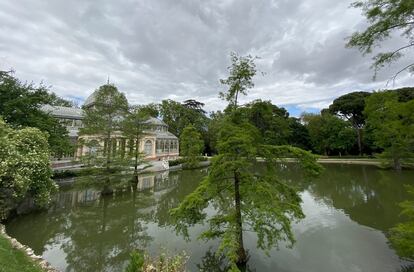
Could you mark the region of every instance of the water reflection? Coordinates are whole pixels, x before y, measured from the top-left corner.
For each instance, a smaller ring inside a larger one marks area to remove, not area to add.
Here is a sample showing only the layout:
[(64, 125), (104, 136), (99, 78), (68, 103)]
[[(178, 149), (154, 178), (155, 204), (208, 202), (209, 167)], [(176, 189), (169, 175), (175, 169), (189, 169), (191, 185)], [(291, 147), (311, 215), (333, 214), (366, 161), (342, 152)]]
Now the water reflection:
[[(206, 170), (195, 170), (133, 177), (123, 175), (77, 178), (74, 186), (63, 187), (60, 193), (56, 195), (54, 203), (48, 211), (26, 215), (16, 218), (7, 224), (7, 231), (23, 243), (27, 244), (33, 248), (37, 254), (41, 254), (55, 266), (66, 271), (122, 271), (129, 258), (129, 252), (138, 248), (145, 248), (155, 255), (163, 245), (173, 252), (185, 250), (190, 254), (189, 267), (190, 271), (226, 271), (226, 261), (221, 257), (217, 257), (214, 251), (218, 247), (216, 242), (204, 243), (194, 239), (187, 243), (174, 233), (168, 211), (177, 206), (184, 197), (194, 190), (199, 182), (206, 174)], [(383, 232), (405, 219), (399, 216), (400, 210), (397, 204), (408, 197), (403, 185), (414, 180), (414, 172), (404, 172), (399, 174), (391, 171), (382, 171), (371, 167), (339, 165), (329, 166), (320, 178), (312, 180), (301, 177), (296, 169), (290, 165), (281, 168), (281, 176), (300, 189), (304, 200), (303, 206), (306, 218), (294, 227), (297, 243), (293, 249), (272, 250), (269, 257), (256, 249), (256, 237), (251, 233), (246, 233), (246, 244), (251, 256), (248, 265), (259, 271), (395, 271), (403, 264), (388, 246)], [(195, 238), (203, 226), (196, 226), (191, 231), (191, 236)]]

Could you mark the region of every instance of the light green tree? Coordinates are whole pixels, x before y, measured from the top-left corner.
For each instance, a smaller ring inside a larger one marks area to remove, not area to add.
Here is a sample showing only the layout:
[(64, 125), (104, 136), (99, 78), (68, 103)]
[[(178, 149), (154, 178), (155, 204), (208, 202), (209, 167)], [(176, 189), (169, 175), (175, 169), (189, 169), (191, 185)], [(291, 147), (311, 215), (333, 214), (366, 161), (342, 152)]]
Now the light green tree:
[[(291, 222), (304, 217), (300, 204), (301, 199), (297, 191), (282, 181), (277, 174), (278, 168), (277, 163), (284, 157), (289, 156), (296, 157), (299, 161), (299, 165), (315, 174), (319, 173), (320, 167), (316, 162), (316, 158), (309, 153), (300, 149), (288, 146), (275, 146), (263, 144), (258, 131), (255, 127), (242, 117), (243, 115), (237, 107), (237, 96), (241, 93), (247, 93), (248, 88), (253, 87), (252, 76), (255, 72), (253, 63), (243, 57), (233, 57), (229, 79), (221, 81), (229, 86), (229, 92), (221, 94), (230, 104), (230, 110), (221, 122), (217, 144), (218, 155), (213, 158), (209, 173), (194, 192), (187, 196), (179, 206), (171, 211), (177, 231), (188, 237), (188, 227), (204, 221), (208, 221), (209, 229), (203, 232), (200, 237), (206, 239), (221, 238), (218, 252), (225, 254), (230, 262), (232, 271), (238, 271), (246, 266), (247, 258), (244, 246), (243, 231), (247, 230), (254, 231), (258, 237), (258, 247), (265, 250), (277, 245), (279, 241), (287, 241), (289, 245), (295, 241), (291, 229)], [(208, 217), (205, 210), (210, 204), (215, 208), (216, 214)], [(259, 162), (257, 158), (263, 158), (263, 171), (256, 171)]]
[(198, 163), (198, 157), (201, 153), (203, 148), (204, 143), (199, 132), (198, 132), (194, 126), (190, 125), (185, 127), (180, 137), (180, 155), (184, 157), (185, 161), (184, 166), (186, 168), (193, 168), (197, 167)]
[(132, 145), (131, 143), (132, 151), (127, 154), (133, 158), (134, 163), (133, 164), (135, 173), (137, 173), (139, 165), (143, 163), (143, 155), (139, 148), (141, 140), (145, 134), (145, 129), (149, 126), (146, 122), (149, 117), (146, 110), (144, 110), (139, 107), (133, 107), (130, 111), (126, 116), (122, 123), (122, 129), (123, 135), (133, 143)]
[(122, 121), (128, 110), (128, 103), (124, 94), (118, 91), (118, 90), (113, 84), (106, 84), (98, 88), (93, 105), (88, 105), (84, 110), (85, 116), (83, 121), (84, 127), (80, 129), (80, 134), (95, 135), (99, 137), (104, 143), (103, 154), (106, 158), (104, 165), (107, 171), (109, 171), (113, 162), (117, 155), (113, 150), (113, 137), (115, 132), (121, 130)]
[(38, 129), (34, 128), (11, 129), (0, 117), (0, 220), (5, 219), (10, 211), (25, 197), (33, 197), (36, 205), (43, 207), (49, 203), (53, 191), (58, 188), (51, 178), (52, 172), (49, 163), (49, 149), (47, 139), (47, 134), (43, 133)]
[(372, 135), (375, 144), (384, 150), (381, 156), (387, 160), (391, 161), (394, 169), (401, 170), (403, 161), (412, 159), (414, 154), (414, 99), (407, 102), (398, 102), (398, 94), (393, 92), (379, 92), (373, 94), (367, 99), (364, 113), (367, 117), (367, 123), (372, 130)]

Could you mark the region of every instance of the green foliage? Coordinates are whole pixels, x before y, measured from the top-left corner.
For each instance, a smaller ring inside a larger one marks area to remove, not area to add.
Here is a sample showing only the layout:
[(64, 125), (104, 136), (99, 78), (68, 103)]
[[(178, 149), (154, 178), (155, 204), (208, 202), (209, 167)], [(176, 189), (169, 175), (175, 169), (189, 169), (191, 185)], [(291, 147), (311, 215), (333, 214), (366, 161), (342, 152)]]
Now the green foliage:
[(194, 126), (190, 125), (183, 129), (183, 131), (180, 137), (180, 152), (183, 157), (185, 162), (183, 166), (186, 168), (192, 168), (197, 167), (198, 163), (198, 159), (197, 158), (200, 154), (203, 148), (203, 141), (200, 134), (195, 128)]
[(367, 117), (367, 123), (372, 130), (372, 136), (376, 145), (383, 149), (382, 157), (388, 160), (391, 160), (395, 169), (400, 170), (402, 166), (402, 161), (413, 157), (414, 137), (414, 99), (407, 102), (398, 102), (398, 94), (394, 92), (379, 92), (371, 95), (367, 100), (366, 108), (364, 112)]
[(280, 108), (268, 101), (256, 100), (247, 104), (241, 109), (245, 114), (250, 123), (254, 125), (259, 131), (265, 143), (276, 145), (280, 145), (287, 144), (290, 136), (289, 119), (288, 120), (289, 114), (284, 108)]
[(52, 172), (49, 165), (49, 150), (47, 140), (47, 135), (35, 128), (25, 128), (16, 130), (11, 128), (0, 118), (0, 215), (0, 219), (5, 219), (10, 211), (24, 198), (28, 196), (33, 198), (38, 206), (43, 207), (49, 203), (51, 194), (57, 187), (51, 178)]
[(302, 117), (307, 126), (313, 147), (316, 151), (323, 154), (328, 155), (332, 152), (337, 152), (341, 153), (347, 150), (354, 145), (355, 141), (355, 136), (356, 134), (349, 124), (349, 123), (335, 116), (331, 115), (327, 113), (324, 113), (319, 115), (315, 114), (303, 114)]
[(247, 90), (254, 87), (253, 78), (256, 73), (256, 66), (254, 62), (254, 58), (250, 55), (246, 56), (240, 56), (235, 53), (231, 53), (231, 60), (232, 64), (229, 68), (228, 66), (229, 74), (228, 78), (220, 80), (220, 83), (228, 86), (228, 90), (225, 92), (220, 92), (220, 97), (229, 102), (229, 107), (237, 107), (238, 100), (239, 94), (247, 95)]
[[(303, 218), (300, 204), (301, 200), (296, 190), (283, 182), (276, 174), (278, 163), (286, 156), (292, 156), (298, 158), (303, 166), (313, 174), (320, 173), (320, 168), (316, 163), (316, 159), (308, 152), (289, 146), (274, 146), (261, 144), (260, 134), (255, 127), (246, 122), (233, 122), (236, 120), (226, 120), (220, 131), (218, 150), (220, 154), (213, 158), (208, 177), (199, 186), (196, 191), (186, 197), (179, 207), (170, 211), (177, 221), (176, 230), (188, 237), (188, 227), (206, 219), (209, 224), (210, 228), (201, 234), (200, 238), (209, 239), (218, 237), (222, 239), (219, 249), (219, 253), (224, 253), (232, 263), (234, 269), (239, 257), (238, 252), (240, 244), (238, 237), (239, 230), (236, 208), (234, 201), (236, 178), (240, 182), (241, 216), (245, 230), (252, 230), (258, 234), (258, 247), (267, 250), (283, 241), (292, 244), (294, 240), (291, 230), (291, 221)], [(265, 159), (266, 170), (256, 173), (254, 170), (258, 156)], [(211, 203), (218, 213), (208, 219), (204, 209)]]
[(130, 261), (125, 271), (126, 272), (144, 272), (148, 271), (167, 272), (185, 272), (185, 267), (188, 257), (186, 253), (182, 253), (170, 256), (166, 252), (162, 252), (158, 257), (151, 259), (150, 257), (146, 256), (141, 253), (137, 251), (133, 251), (130, 256)]
[(9, 72), (0, 71), (0, 114), (7, 123), (14, 127), (35, 127), (48, 134), (48, 140), (51, 153), (57, 157), (73, 153), (73, 147), (69, 140), (68, 133), (65, 127), (60, 124), (58, 120), (44, 112), (39, 108), (45, 104), (60, 105), (70, 103), (49, 92), (43, 85), (37, 86), (30, 84), (22, 83)]
[(107, 170), (118, 161), (116, 159), (119, 154), (114, 154), (112, 147), (114, 132), (122, 130), (123, 119), (128, 111), (128, 103), (124, 94), (119, 92), (115, 85), (107, 84), (98, 88), (94, 104), (84, 108), (84, 117), (83, 121), (84, 127), (80, 129), (80, 134), (93, 135), (97, 135), (105, 144), (102, 152), (106, 157), (105, 166)]
[(335, 99), (328, 109), (329, 112), (347, 120), (351, 123), (356, 132), (355, 134), (357, 138), (358, 147), (360, 155), (362, 155), (362, 138), (361, 131), (365, 124), (365, 118), (363, 113), (365, 106), (365, 99), (371, 94), (367, 92), (352, 92), (339, 97)]
[(0, 235), (0, 271), (5, 272), (9, 271), (28, 272), (44, 272), (44, 270), (37, 264), (30, 259), (28, 257), (25, 252), (17, 249), (13, 248), (12, 244), (7, 239)]
[(126, 266), (125, 272), (143, 272), (144, 262), (145, 260), (143, 254), (137, 251), (133, 251), (130, 255), (130, 261), (127, 267)]
[(401, 216), (402, 215), (408, 218), (407, 222), (399, 224), (390, 230), (390, 239), (391, 243), (396, 250), (399, 256), (414, 260), (414, 186), (407, 186), (408, 191), (413, 198), (412, 200), (408, 200), (400, 203), (402, 210)]
[[(399, 33), (406, 38), (407, 43), (401, 45), (397, 48), (388, 52), (382, 52), (374, 56), (374, 61), (372, 66), (375, 71), (375, 76), (378, 70), (391, 63), (399, 59), (403, 56), (405, 51), (413, 46), (414, 34), (414, 22), (413, 18), (414, 10), (414, 2), (411, 0), (368, 0), (364, 1), (358, 1), (353, 3), (354, 7), (362, 9), (370, 25), (362, 32), (355, 32), (350, 38), (347, 44), (348, 47), (356, 47), (364, 54), (368, 54), (372, 52), (373, 48), (378, 47), (387, 39), (392, 38), (392, 33)], [(403, 71), (409, 69), (413, 72), (414, 63), (412, 63), (397, 72), (393, 78)]]
[[(133, 151), (125, 155), (133, 158), (135, 171), (136, 173), (138, 165), (143, 163), (144, 154), (141, 153), (139, 149), (139, 144), (140, 140), (144, 137), (145, 131), (148, 127), (147, 121), (149, 117), (147, 114), (147, 110), (138, 107), (136, 108), (132, 108), (125, 118), (122, 122), (122, 129), (123, 135), (129, 139), (134, 142)], [(122, 156), (125, 154), (121, 154)]]
[[(218, 155), (213, 158), (208, 176), (204, 179), (193, 193), (189, 194), (177, 208), (171, 210), (171, 214), (174, 219), (176, 231), (188, 238), (188, 227), (206, 221), (210, 227), (199, 236), (203, 239), (221, 238), (217, 254), (223, 254), (229, 259), (231, 271), (238, 271), (247, 263), (247, 257), (243, 243), (243, 230), (250, 230), (256, 233), (258, 238), (257, 247), (266, 250), (278, 245), (280, 241), (286, 241), (289, 246), (295, 241), (291, 229), (291, 222), (304, 217), (300, 205), (301, 199), (297, 191), (282, 181), (277, 174), (278, 163), (282, 157), (291, 155), (299, 159), (299, 164), (313, 174), (318, 174), (321, 169), (316, 163), (316, 158), (309, 153), (298, 148), (287, 146), (276, 146), (264, 144), (260, 131), (245, 118), (245, 110), (237, 108), (238, 93), (246, 94), (248, 88), (253, 86), (252, 78), (255, 73), (255, 67), (251, 57), (239, 57), (233, 53), (232, 58), (232, 65), (229, 69), (230, 75), (227, 80), (222, 80), (223, 84), (229, 85), (229, 92), (220, 94), (230, 103), (227, 113), (219, 123), (219, 130), (217, 142)], [(263, 158), (266, 170), (258, 172), (254, 170), (259, 158)], [(205, 210), (210, 204), (217, 212), (213, 215), (208, 217)]]
[(178, 137), (180, 137), (183, 131), (186, 126), (191, 125), (195, 127), (198, 132), (202, 135), (203, 139), (207, 139), (207, 132), (208, 120), (203, 109), (204, 104), (195, 100), (185, 100), (182, 104), (178, 102), (171, 100), (163, 100), (159, 107), (159, 112), (163, 120), (169, 127), (169, 131)]

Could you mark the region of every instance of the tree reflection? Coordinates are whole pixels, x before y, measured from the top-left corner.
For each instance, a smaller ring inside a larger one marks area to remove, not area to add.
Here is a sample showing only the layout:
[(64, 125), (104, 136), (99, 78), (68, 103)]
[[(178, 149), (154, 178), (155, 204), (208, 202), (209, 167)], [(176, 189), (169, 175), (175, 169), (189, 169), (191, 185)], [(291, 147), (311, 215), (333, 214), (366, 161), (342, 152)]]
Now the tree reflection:
[[(204, 256), (202, 257), (201, 262), (196, 265), (199, 271), (202, 272), (225, 272), (229, 271), (231, 267), (228, 263), (224, 255), (222, 254), (216, 254), (218, 253), (214, 251), (210, 247), (206, 252)], [(247, 265), (244, 269), (243, 271), (250, 272), (256, 271)]]

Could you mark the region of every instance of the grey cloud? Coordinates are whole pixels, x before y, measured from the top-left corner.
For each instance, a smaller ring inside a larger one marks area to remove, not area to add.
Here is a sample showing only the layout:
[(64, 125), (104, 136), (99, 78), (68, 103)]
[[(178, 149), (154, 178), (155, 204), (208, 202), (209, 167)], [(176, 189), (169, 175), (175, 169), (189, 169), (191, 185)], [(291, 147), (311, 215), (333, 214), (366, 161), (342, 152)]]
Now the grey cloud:
[[(225, 77), (230, 51), (261, 56), (257, 61), (258, 67), (266, 76), (257, 75), (255, 87), (245, 101), (257, 98), (268, 99), (280, 104), (321, 105), (320, 101), (328, 101), (336, 96), (355, 89), (370, 89), (382, 86), (389, 73), (382, 73), (379, 82), (371, 82), (370, 58), (363, 57), (356, 50), (344, 49), (344, 38), (354, 31), (364, 26), (364, 21), (358, 10), (347, 9), (351, 1), (317, 0), (313, 1), (297, 0), (238, 0), (214, 1), (166, 0), (154, 1), (150, 0), (94, 1), (77, 0), (71, 1), (10, 1), (0, 1), (0, 69), (14, 68), (21, 79), (38, 82), (42, 80), (52, 85), (54, 91), (63, 96), (87, 97), (93, 90), (106, 81), (108, 75), (121, 91), (125, 92), (131, 103), (149, 103), (171, 98), (181, 101), (191, 97), (206, 102), (207, 111), (222, 108), (226, 104), (218, 99), (217, 93), (224, 88), (218, 84), (218, 79)], [(410, 81), (405, 77), (403, 83)]]

